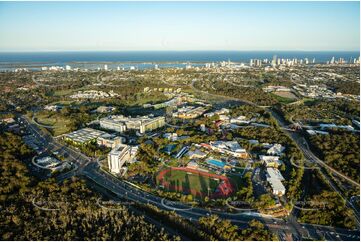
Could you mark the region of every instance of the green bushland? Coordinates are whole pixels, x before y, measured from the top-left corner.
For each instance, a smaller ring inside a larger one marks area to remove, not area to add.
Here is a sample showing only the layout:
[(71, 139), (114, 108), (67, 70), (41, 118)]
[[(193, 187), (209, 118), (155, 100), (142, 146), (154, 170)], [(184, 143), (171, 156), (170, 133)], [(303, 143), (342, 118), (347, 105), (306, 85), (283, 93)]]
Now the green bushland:
[[(30, 162), (31, 152), (22, 142), (19, 136), (8, 133), (0, 133), (0, 174), (1, 178), (0, 183), (0, 239), (5, 240), (174, 240), (179, 238), (170, 236), (160, 229), (146, 222), (142, 216), (136, 216), (129, 212), (127, 208), (123, 206), (117, 211), (105, 210), (97, 205), (98, 196), (88, 189), (82, 180), (65, 181), (61, 186), (52, 179), (48, 179), (44, 181), (40, 181), (29, 175), (29, 172), (23, 161)], [(43, 208), (59, 209), (57, 210), (47, 211), (37, 208), (33, 203)]]

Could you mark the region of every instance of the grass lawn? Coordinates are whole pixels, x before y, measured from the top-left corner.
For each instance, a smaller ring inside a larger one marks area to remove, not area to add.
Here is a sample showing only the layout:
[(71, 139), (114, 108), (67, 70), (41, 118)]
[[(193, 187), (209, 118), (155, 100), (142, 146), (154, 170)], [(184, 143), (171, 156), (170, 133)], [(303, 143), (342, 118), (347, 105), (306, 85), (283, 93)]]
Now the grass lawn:
[(57, 90), (54, 92), (54, 96), (62, 96), (69, 95), (73, 94), (74, 90), (72, 89), (65, 89), (63, 90)]
[(296, 97), (292, 92), (280, 91), (275, 91), (277, 92), (273, 92), (273, 94), (284, 98), (291, 99), (297, 99), (297, 95)]
[(159, 103), (164, 102), (170, 99), (168, 98), (162, 94), (159, 96), (149, 96), (137, 93), (137, 100), (131, 104), (136, 105), (142, 105), (148, 103)]
[(274, 93), (271, 93), (271, 97), (272, 96), (278, 101), (281, 103), (286, 104), (292, 103), (293, 102), (297, 100), (295, 99), (286, 97), (278, 95)]
[[(164, 176), (164, 181), (169, 182), (170, 186), (168, 191), (174, 191), (187, 194), (191, 194), (197, 197), (208, 196), (208, 187), (210, 187), (209, 194), (212, 194), (219, 185), (220, 181), (209, 177), (199, 175), (183, 171), (174, 170), (167, 172)], [(157, 182), (159, 186), (159, 181), (157, 178)]]
[(41, 124), (52, 126), (52, 129), (54, 133), (54, 137), (55, 136), (70, 132), (70, 127), (71, 121), (62, 117), (57, 116), (55, 115), (41, 114), (37, 114), (35, 117), (36, 121)]

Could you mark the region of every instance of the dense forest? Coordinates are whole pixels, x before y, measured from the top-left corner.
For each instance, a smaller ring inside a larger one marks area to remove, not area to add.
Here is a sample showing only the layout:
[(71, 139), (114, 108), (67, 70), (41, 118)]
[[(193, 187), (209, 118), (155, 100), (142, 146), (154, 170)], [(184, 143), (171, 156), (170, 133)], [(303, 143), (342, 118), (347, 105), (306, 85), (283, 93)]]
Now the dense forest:
[(343, 81), (335, 80), (337, 81), (328, 82), (327, 85), (331, 88), (337, 93), (339, 92), (344, 94), (359, 95), (360, 95), (360, 87), (358, 82), (352, 81)]
[(318, 100), (308, 101), (303, 104), (299, 105), (288, 105), (282, 106), (281, 111), (286, 119), (291, 122), (293, 121), (318, 122), (330, 122), (338, 124), (352, 124), (348, 116), (357, 117), (361, 114), (360, 113), (359, 103), (355, 101), (349, 101), (340, 99), (334, 100), (325, 100), (322, 99)]
[(259, 88), (255, 87), (244, 87), (246, 86), (240, 87), (231, 85), (227, 82), (218, 81), (214, 83), (213, 87), (208, 87), (210, 83), (202, 82), (196, 82), (194, 86), (198, 89), (203, 90), (207, 87), (207, 91), (214, 94), (230, 97), (237, 98), (242, 100), (246, 100), (260, 105), (269, 106), (277, 103), (277, 100), (267, 93), (263, 92), (263, 90)]
[(152, 225), (144, 221), (143, 217), (133, 215), (124, 207), (118, 211), (105, 210), (99, 207), (96, 202), (98, 197), (87, 188), (84, 182), (78, 180), (72, 181), (59, 185), (52, 180), (42, 181), (37, 181), (30, 176), (26, 167), (20, 160), (30, 152), (17, 136), (5, 132), (0, 138), (0, 174), (2, 178), (0, 182), (0, 235), (2, 240), (163, 240), (176, 239), (169, 236)]
[[(0, 236), (2, 240), (179, 240), (178, 236), (172, 236), (145, 221), (144, 217), (133, 214), (127, 207), (118, 204), (116, 210), (110, 210), (102, 208), (98, 205), (99, 196), (88, 189), (84, 181), (77, 179), (67, 181), (60, 185), (52, 179), (40, 181), (30, 175), (28, 169), (23, 161), (32, 155), (30, 150), (22, 142), (20, 137), (10, 133), (0, 133), (0, 140), (0, 189)], [(215, 216), (202, 218), (198, 221), (191, 223), (173, 212), (162, 211), (154, 207), (137, 205), (142, 210), (163, 221), (172, 227), (180, 228), (188, 236), (202, 240), (222, 240), (226, 239), (239, 240), (274, 240), (275, 236), (264, 227), (262, 223), (255, 220), (251, 221), (245, 229), (240, 229), (227, 220), (223, 220)]]
[(354, 228), (355, 224), (352, 218), (352, 211), (349, 209), (345, 209), (345, 203), (339, 196), (336, 192), (324, 191), (320, 194), (315, 195), (308, 201), (308, 205), (313, 209), (308, 210), (306, 209), (302, 210), (299, 217), (299, 221), (305, 223), (318, 224), (339, 227)]
[(238, 231), (237, 226), (233, 225), (230, 221), (226, 220), (221, 220), (217, 215), (211, 215), (213, 216), (201, 218), (199, 221), (201, 229), (202, 228), (204, 236), (209, 240), (231, 241), (246, 240), (251, 241), (256, 240), (260, 241), (264, 240), (268, 241), (273, 240), (277, 240), (276, 236), (270, 232), (265, 229), (263, 224), (257, 220), (253, 220), (249, 223), (248, 228)]
[(347, 176), (348, 176), (356, 181), (359, 181), (360, 166), (360, 137), (358, 134), (354, 134), (346, 132), (342, 132), (329, 135), (314, 135), (309, 138), (311, 142), (313, 148), (327, 164), (333, 167)]

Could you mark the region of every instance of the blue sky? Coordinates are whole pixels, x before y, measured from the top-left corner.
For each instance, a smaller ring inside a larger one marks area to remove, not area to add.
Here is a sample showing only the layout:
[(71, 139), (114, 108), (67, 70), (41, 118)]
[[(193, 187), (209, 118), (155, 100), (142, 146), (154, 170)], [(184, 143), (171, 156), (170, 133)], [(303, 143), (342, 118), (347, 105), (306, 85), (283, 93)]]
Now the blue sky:
[(65, 2), (0, 2), (0, 51), (40, 51), (81, 50), (307, 50), (359, 50), (360, 36), (360, 9), (359, 2), (79, 2), (75, 3)]

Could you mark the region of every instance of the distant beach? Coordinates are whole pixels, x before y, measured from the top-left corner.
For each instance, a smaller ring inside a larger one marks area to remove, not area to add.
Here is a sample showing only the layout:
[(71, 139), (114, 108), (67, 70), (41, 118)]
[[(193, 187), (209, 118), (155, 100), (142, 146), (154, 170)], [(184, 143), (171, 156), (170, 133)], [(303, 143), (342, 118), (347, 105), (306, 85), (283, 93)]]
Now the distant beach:
[(6, 52), (0, 53), (0, 69), (9, 69), (21, 67), (30, 68), (38, 68), (42, 66), (63, 66), (68, 65), (75, 67), (94, 69), (108, 63), (110, 68), (114, 68), (118, 66), (124, 67), (135, 66), (140, 69), (154, 68), (154, 64), (160, 64), (161, 68), (170, 67), (183, 67), (188, 63), (195, 66), (212, 62), (229, 61), (237, 63), (249, 63), (250, 59), (266, 59), (271, 60), (275, 54), (278, 58), (291, 59), (295, 58), (300, 59), (308, 58), (310, 61), (315, 58), (316, 63), (324, 63), (328, 61), (333, 57), (336, 59), (343, 58), (347, 61), (351, 58), (358, 58), (361, 52), (353, 51), (86, 51), (72, 52), (68, 52)]

